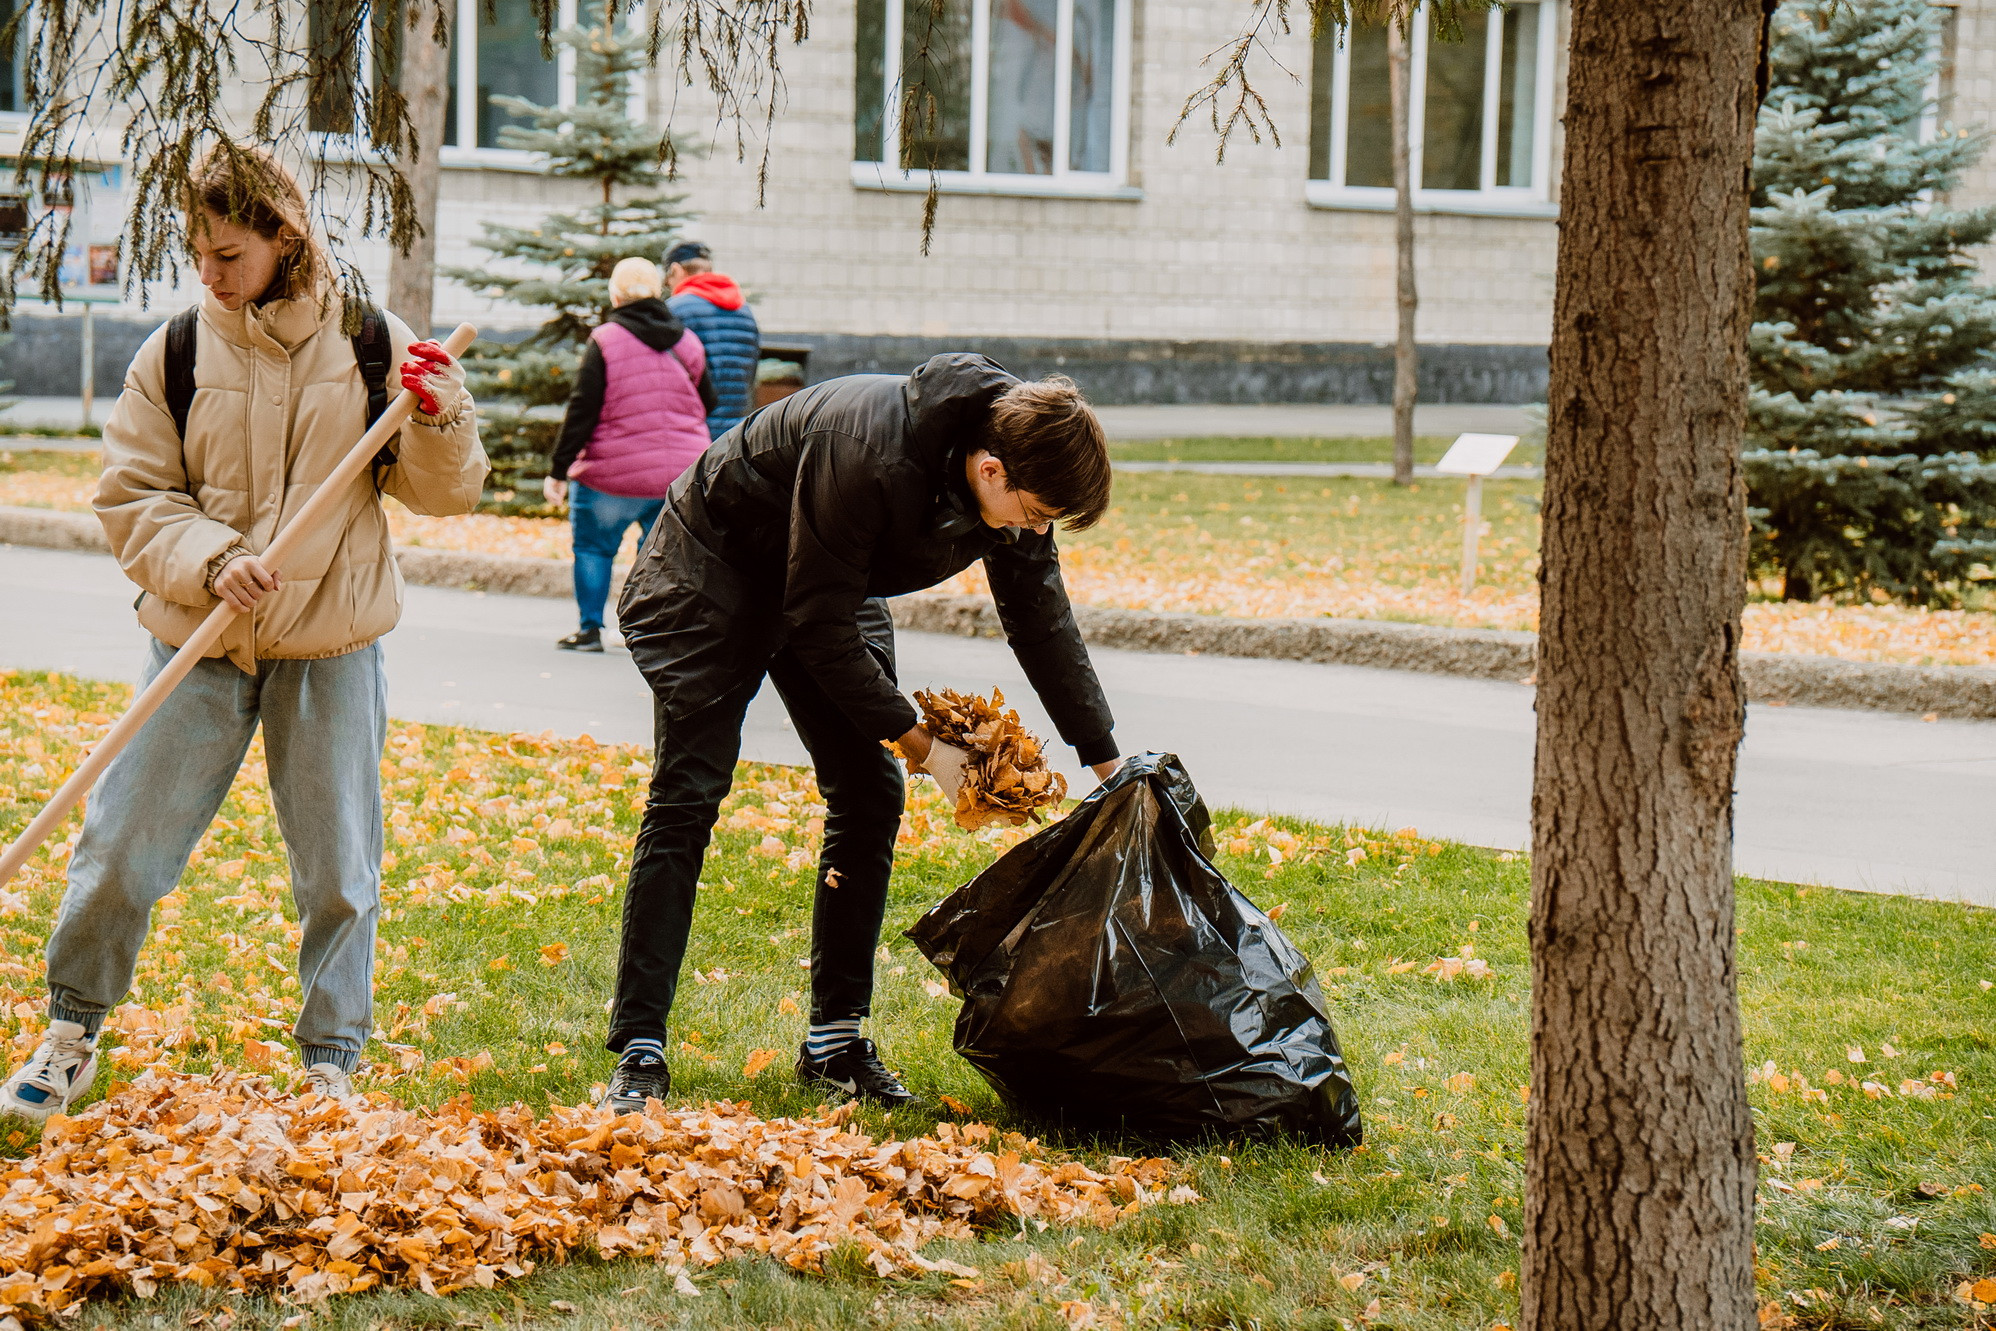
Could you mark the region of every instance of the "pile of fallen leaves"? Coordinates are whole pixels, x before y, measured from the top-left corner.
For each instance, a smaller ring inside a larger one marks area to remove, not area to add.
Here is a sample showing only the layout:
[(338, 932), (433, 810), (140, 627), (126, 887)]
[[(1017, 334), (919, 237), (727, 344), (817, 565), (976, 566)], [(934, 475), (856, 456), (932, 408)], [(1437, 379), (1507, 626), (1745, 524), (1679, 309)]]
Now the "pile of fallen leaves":
[(924, 725), (932, 737), (971, 753), (956, 798), (955, 821), (964, 829), (974, 831), (997, 822), (1017, 827), (1039, 819), (1039, 811), (1065, 799), (1067, 789), (1064, 777), (1047, 769), (1040, 741), (1024, 729), (1015, 710), (1002, 710), (1005, 696), (995, 687), (991, 698), (949, 690), (915, 692), (914, 697), (922, 709)]
[(389, 1285), (440, 1293), (498, 1283), (580, 1250), (656, 1257), (685, 1282), (685, 1270), (756, 1252), (813, 1271), (831, 1249), (857, 1244), (881, 1276), (929, 1270), (971, 1279), (976, 1270), (920, 1254), (931, 1239), (961, 1240), (993, 1222), (1106, 1225), (1150, 1202), (1198, 1200), (1188, 1187), (1165, 1192), (1171, 1161), (1113, 1158), (1107, 1171), (1029, 1158), (1037, 1143), (979, 1125), (942, 1124), (933, 1137), (881, 1142), (848, 1126), (849, 1109), (810, 1119), (761, 1120), (736, 1103), (617, 1116), (602, 1107), (557, 1108), (538, 1120), (524, 1105), (477, 1113), (464, 1096), (427, 1113), (401, 1108), (378, 1096), (342, 1102), (315, 1095), (292, 1097), (261, 1077), (148, 1074), (74, 1118), (51, 1117), (35, 1154), (0, 1171), (0, 1319), (49, 1317), (93, 1295), (129, 1290), (146, 1297), (168, 1282), (271, 1292), (302, 1302)]

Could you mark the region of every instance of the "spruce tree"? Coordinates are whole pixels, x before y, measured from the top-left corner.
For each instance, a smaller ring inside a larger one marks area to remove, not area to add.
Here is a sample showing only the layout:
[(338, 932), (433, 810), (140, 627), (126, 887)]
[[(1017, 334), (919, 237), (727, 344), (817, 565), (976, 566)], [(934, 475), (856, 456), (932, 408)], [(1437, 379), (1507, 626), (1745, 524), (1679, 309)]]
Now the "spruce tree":
[(581, 209), (551, 213), (530, 229), (485, 222), (478, 246), (496, 257), (541, 270), (528, 275), (465, 267), (447, 269), (447, 275), (486, 296), (550, 313), (536, 330), (517, 343), (480, 342), (466, 359), (475, 392), (492, 405), (484, 433), (500, 498), (544, 474), (558, 426), (545, 414), (526, 410), (566, 403), (587, 337), (611, 310), (607, 279), (619, 260), (637, 255), (661, 264), (689, 217), (683, 194), (664, 189), (678, 147), (658, 129), (626, 114), (634, 74), (647, 66), (645, 34), (622, 28), (597, 8), (589, 25), (558, 31), (551, 40), (575, 53), (576, 103), (567, 107), (544, 106), (514, 96), (495, 96), (492, 103), (530, 123), (501, 127), (499, 145), (544, 154), (547, 176), (596, 182), (601, 199)]
[(1755, 521), (1755, 570), (1782, 575), (1789, 599), (1881, 593), (1906, 601), (1952, 600), (1978, 571), (1979, 544), (1996, 534), (1996, 471), (1971, 455), (1996, 446), (1996, 292), (1982, 281), (1972, 250), (1996, 235), (1996, 209), (1951, 209), (1945, 197), (1989, 144), (1986, 131), (1929, 122), (1941, 12), (1924, 0), (1795, 0), (1775, 15), (1771, 88), (1760, 113), (1756, 135), (1752, 240), (1759, 288), (1749, 350), (1752, 375), (1747, 472)]

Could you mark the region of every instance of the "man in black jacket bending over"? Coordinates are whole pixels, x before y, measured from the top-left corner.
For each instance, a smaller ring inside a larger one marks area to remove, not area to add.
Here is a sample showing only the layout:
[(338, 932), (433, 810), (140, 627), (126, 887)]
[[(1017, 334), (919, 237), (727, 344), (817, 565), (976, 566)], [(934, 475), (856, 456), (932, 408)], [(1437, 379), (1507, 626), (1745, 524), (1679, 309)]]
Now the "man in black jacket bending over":
[(1051, 524), (1084, 529), (1104, 513), (1112, 480), (1101, 425), (1068, 381), (1022, 382), (982, 355), (938, 355), (908, 376), (862, 375), (827, 381), (763, 409), (715, 442), (675, 484), (619, 600), (619, 625), (655, 697), (656, 763), (631, 871), (608, 1048), (621, 1054), (608, 1096), (615, 1110), (632, 1113), (670, 1089), (663, 1044), (710, 832), (731, 783), (745, 712), (766, 674), (776, 687), (811, 758), (828, 809), (813, 918), (811, 1029), (796, 1066), (799, 1078), (893, 1107), (914, 1099), (858, 1031), (871, 1003), (874, 961), (904, 798), (904, 776), (883, 741), (894, 740), (953, 800), (966, 755), (929, 737), (895, 682), (892, 622), (882, 599), (934, 586), (981, 558), (1007, 638), (1063, 738), (1104, 779), (1117, 767), (1111, 716), (1064, 594)]

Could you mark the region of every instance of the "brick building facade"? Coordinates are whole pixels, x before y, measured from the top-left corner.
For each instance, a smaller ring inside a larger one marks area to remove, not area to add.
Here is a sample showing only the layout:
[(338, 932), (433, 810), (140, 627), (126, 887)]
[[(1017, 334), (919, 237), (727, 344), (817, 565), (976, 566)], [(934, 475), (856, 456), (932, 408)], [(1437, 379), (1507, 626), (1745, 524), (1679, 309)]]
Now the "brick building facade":
[[(864, 368), (900, 369), (936, 348), (986, 348), (1020, 370), (1065, 368), (1105, 401), (1380, 401), (1390, 395), (1394, 255), (1385, 145), (1384, 36), (1377, 31), (1313, 43), (1306, 27), (1269, 38), (1249, 66), (1275, 133), (1236, 133), (1221, 162), (1204, 113), (1171, 130), (1247, 8), (1144, 0), (947, 0), (940, 24), (915, 0), (819, 0), (807, 43), (782, 48), (785, 94), (770, 142), (767, 204), (756, 201), (760, 140), (739, 160), (709, 101), (655, 72), (637, 97), (653, 120), (714, 145), (682, 168), (697, 235), (749, 291), (771, 340), (811, 348), (811, 377)], [(1520, 401), (1541, 394), (1553, 288), (1565, 0), (1523, 0), (1474, 21), (1459, 43), (1416, 38), (1417, 253), (1425, 398)], [(537, 55), (525, 0), (499, 0), (496, 20), (483, 17), (481, 0), (460, 0), (479, 41), (459, 44), (457, 82), (482, 96), (454, 97), (440, 221), (440, 263), (477, 264), (479, 222), (525, 223), (569, 199), (569, 187), (534, 174), (526, 156), (491, 147), (500, 117), (480, 101), (497, 91), (544, 99), (572, 95), (572, 76)], [(1996, 108), (1996, 0), (1951, 5), (1940, 121), (1985, 122)], [(933, 131), (910, 150), (947, 167), (931, 254), (919, 252), (925, 172), (903, 173), (890, 104), (901, 59), (927, 46), (943, 93)], [(438, 290), (438, 322), (518, 320), (447, 281)], [(1964, 186), (1971, 199), (1996, 199), (1996, 154)], [(383, 278), (386, 249), (362, 246), (362, 269)]]

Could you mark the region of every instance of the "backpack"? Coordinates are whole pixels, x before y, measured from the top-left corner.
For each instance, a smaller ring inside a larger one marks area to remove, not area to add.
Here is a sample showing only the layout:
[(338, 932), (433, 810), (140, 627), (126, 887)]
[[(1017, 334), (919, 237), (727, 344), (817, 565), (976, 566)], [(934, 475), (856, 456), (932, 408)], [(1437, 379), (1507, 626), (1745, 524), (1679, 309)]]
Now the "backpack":
[[(196, 390), (194, 374), (195, 368), (199, 306), (183, 309), (168, 322), (165, 352), (165, 396), (177, 431), (184, 440), (187, 419)], [(383, 413), (388, 402), (387, 383), (392, 354), (387, 320), (379, 309), (369, 306), (363, 308), (360, 327), (350, 340), (367, 393), (367, 424), (370, 429)], [(397, 461), (393, 448), (384, 445), (373, 461), (377, 490), (381, 471)]]

